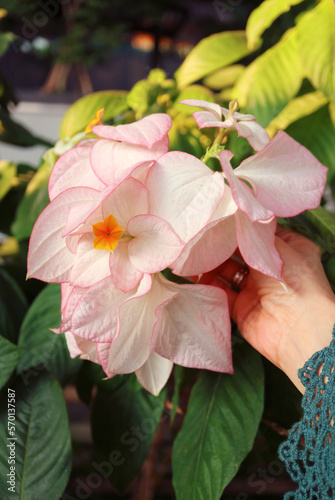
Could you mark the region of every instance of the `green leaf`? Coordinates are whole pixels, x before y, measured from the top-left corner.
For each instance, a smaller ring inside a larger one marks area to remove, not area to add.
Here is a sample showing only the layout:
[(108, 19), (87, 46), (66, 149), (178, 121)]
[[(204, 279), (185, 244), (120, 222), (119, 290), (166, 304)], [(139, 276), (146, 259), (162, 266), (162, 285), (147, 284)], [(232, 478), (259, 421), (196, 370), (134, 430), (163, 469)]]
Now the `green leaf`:
[(323, 106), (322, 108), (308, 116), (305, 117), (298, 120), (289, 126), (286, 130), (288, 134), (312, 152), (317, 157), (320, 162), (329, 168), (328, 175), (328, 183), (331, 182), (335, 174), (335, 127), (331, 120), (329, 112), (328, 106)]
[(321, 206), (316, 209), (312, 210), (306, 210), (304, 213), (308, 220), (312, 222), (319, 231), (324, 241), (327, 245), (333, 252), (333, 248), (335, 237), (335, 214), (330, 212), (326, 210)]
[(17, 370), (22, 371), (44, 362), (47, 363), (49, 359), (50, 353), (54, 348), (57, 341), (58, 335), (52, 332), (49, 328), (56, 328), (60, 326), (61, 320), (61, 314), (60, 310), (61, 304), (60, 284), (48, 284), (40, 293), (34, 301), (28, 311), (22, 324), (19, 336), (19, 346), (22, 351)]
[(50, 171), (46, 164), (42, 164), (34, 176), (28, 184), (24, 195), (18, 207), (14, 222), (11, 227), (13, 235), (20, 241), (26, 238), (29, 238), (33, 227), (38, 217), (42, 211), (49, 203), (48, 186)]
[(137, 119), (140, 119), (156, 101), (161, 92), (161, 87), (158, 82), (146, 80), (139, 80), (133, 87), (129, 93), (127, 97), (127, 102), (130, 108), (131, 108), (135, 111)]
[(16, 37), (13, 33), (9, 32), (1, 32), (0, 35), (0, 57), (5, 53), (7, 49), (10, 44)]
[(71, 382), (74, 377), (78, 372), (83, 362), (83, 360), (79, 358), (71, 358), (67, 345), (66, 339), (64, 334), (54, 334), (57, 338), (52, 351), (47, 355), (48, 359), (46, 363), (46, 367), (50, 373), (52, 373), (62, 386), (65, 386)]
[(263, 409), (263, 394), (264, 386), (262, 362), (260, 356), (245, 342), (235, 351), (234, 362), (234, 375), (221, 374), (203, 371), (200, 377), (192, 390), (185, 419), (182, 428), (175, 441), (172, 458), (173, 474), (173, 482), (178, 500), (220, 500), (223, 488), (229, 483), (236, 473), (240, 464), (252, 447), (261, 417)]
[(17, 173), (17, 170), (16, 165), (8, 161), (4, 160), (3, 160), (1, 161), (0, 162), (0, 200), (5, 196), (10, 189), (15, 178)]
[(184, 113), (191, 114), (195, 111), (199, 110), (201, 108), (190, 106), (185, 105), (180, 103), (180, 101), (188, 99), (196, 99), (205, 100), (209, 102), (215, 102), (213, 94), (210, 90), (205, 87), (201, 85), (192, 85), (187, 87), (180, 92), (177, 96), (173, 105), (173, 108)]
[[(15, 425), (14, 429), (16, 440), (8, 440), (10, 429), (8, 425), (7, 393), (0, 414), (0, 446), (3, 451), (0, 455), (0, 481), (1, 499), (6, 500), (16, 499), (25, 500), (45, 500), (46, 496), (50, 500), (58, 500), (65, 488), (69, 477), (71, 465), (71, 444), (67, 412), (62, 391), (57, 381), (50, 375), (44, 373), (36, 377), (27, 386), (21, 378), (13, 389), (15, 393), (15, 403), (11, 398), (12, 392), (8, 392), (8, 397), (15, 410)], [(10, 466), (8, 459), (11, 449), (15, 454), (15, 492), (7, 490), (11, 485), (7, 483)]]
[(0, 268), (0, 335), (14, 343), (16, 343), (19, 330), (27, 309), (27, 302), (25, 297), (20, 288), (14, 280), (5, 270)]
[(173, 425), (173, 423), (175, 418), (180, 404), (181, 394), (184, 390), (186, 388), (193, 385), (196, 378), (200, 370), (189, 368), (183, 367), (178, 365), (174, 365), (173, 373), (174, 385), (174, 390), (173, 395), (171, 401), (170, 420)]
[(261, 42), (261, 36), (267, 28), (269, 28), (278, 17), (284, 13), (289, 11), (292, 6), (300, 3), (304, 0), (264, 0), (258, 8), (254, 9), (250, 15), (247, 22), (246, 31), (249, 50), (255, 50)]
[(102, 91), (93, 93), (85, 96), (76, 101), (67, 111), (64, 116), (61, 125), (59, 133), (59, 138), (62, 139), (67, 137), (71, 137), (80, 132), (84, 131), (90, 120), (94, 119), (96, 113), (99, 109), (104, 108), (105, 112), (103, 119), (104, 121), (113, 119), (128, 109), (127, 98), (127, 91), (122, 91), (115, 90), (111, 91)]
[(4, 110), (0, 108), (0, 120), (2, 126), (0, 132), (0, 141), (15, 145), (27, 147), (31, 146), (40, 145), (48, 147), (53, 145), (47, 140), (32, 134), (23, 126), (17, 122), (13, 120), (9, 114)]
[[(201, 132), (196, 127), (194, 123), (193, 117), (189, 117), (189, 115), (181, 114), (173, 123), (172, 127), (169, 132), (169, 140), (170, 138), (169, 149), (171, 151), (182, 151), (193, 155), (200, 159), (205, 153), (206, 151), (206, 146), (202, 144), (200, 140), (201, 136)], [(192, 121), (187, 128), (185, 125), (181, 127), (179, 121), (182, 117), (185, 122), (188, 119), (193, 120)], [(207, 146), (211, 145), (209, 143)]]
[(19, 356), (17, 346), (13, 344), (6, 339), (0, 336), (0, 390), (4, 386), (9, 379), (15, 369), (16, 368)]
[(308, 77), (316, 88), (323, 91), (330, 99), (335, 99), (335, 5), (333, 0), (322, 0), (319, 5), (300, 19), (297, 25), (298, 42), (302, 63), (305, 71)]
[(176, 79), (179, 88), (183, 88), (196, 81), (206, 76), (219, 69), (229, 65), (239, 60), (251, 52), (247, 47), (246, 36), (244, 31), (228, 31), (212, 35), (200, 41), (192, 51), (188, 55), (176, 73)]
[(242, 73), (246, 66), (239, 64), (235, 64), (218, 70), (208, 76), (204, 80), (204, 84), (214, 90), (218, 91), (233, 86), (238, 78)]
[(110, 464), (111, 471), (108, 477), (110, 481), (118, 490), (123, 491), (138, 473), (148, 453), (164, 407), (165, 391), (163, 390), (158, 397), (152, 395), (140, 386), (134, 374), (126, 376), (118, 376), (109, 381), (105, 381), (105, 388), (100, 384), (94, 401), (92, 413), (92, 431), (95, 448), (99, 457)]
[(49, 370), (59, 381), (64, 386), (80, 368), (82, 360), (78, 359), (71, 359), (68, 350), (64, 334), (56, 334), (49, 329), (59, 327), (61, 320), (61, 315), (60, 310), (61, 300), (60, 285), (56, 284), (48, 284), (36, 298), (23, 321), (19, 337), (19, 346), (21, 350), (21, 355), (18, 365), (18, 371), (21, 372), (28, 369), (22, 376), (27, 380), (36, 375), (45, 368)]
[(320, 91), (314, 91), (316, 92), (311, 92), (298, 97), (289, 102), (288, 104), (275, 119), (271, 121), (266, 130), (271, 138), (276, 134), (278, 130), (284, 130), (291, 124), (297, 120), (310, 114), (316, 111), (328, 102), (328, 98)]
[(238, 100), (241, 107), (255, 116), (257, 120), (261, 125), (266, 126), (274, 119), (297, 93), (301, 85), (303, 72), (298, 51), (295, 27), (287, 32), (283, 37), (276, 45), (265, 52), (249, 65), (237, 82), (232, 92)]

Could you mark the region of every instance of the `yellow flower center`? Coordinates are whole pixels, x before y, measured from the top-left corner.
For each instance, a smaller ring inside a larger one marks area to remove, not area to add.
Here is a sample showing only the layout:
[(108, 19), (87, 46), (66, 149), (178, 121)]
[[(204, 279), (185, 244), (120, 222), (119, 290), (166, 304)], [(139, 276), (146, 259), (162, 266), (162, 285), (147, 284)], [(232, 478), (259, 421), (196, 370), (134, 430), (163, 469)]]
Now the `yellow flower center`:
[(113, 215), (109, 215), (104, 221), (93, 225), (93, 232), (95, 236), (94, 243), (94, 248), (100, 250), (107, 250), (113, 252), (117, 246), (119, 241), (122, 237), (123, 231), (122, 227), (118, 223)]

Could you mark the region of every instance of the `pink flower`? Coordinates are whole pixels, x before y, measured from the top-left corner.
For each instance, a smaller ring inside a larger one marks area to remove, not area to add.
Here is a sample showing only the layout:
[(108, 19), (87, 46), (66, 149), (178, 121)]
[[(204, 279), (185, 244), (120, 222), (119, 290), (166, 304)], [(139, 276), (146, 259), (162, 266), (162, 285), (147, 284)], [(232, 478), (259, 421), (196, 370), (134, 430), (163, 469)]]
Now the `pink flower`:
[[(313, 209), (319, 205), (326, 181), (327, 169), (305, 148), (292, 139), (284, 132), (279, 132), (269, 144), (255, 155), (243, 161), (234, 171), (229, 163), (233, 153), (229, 151), (221, 151), (220, 156), (223, 174), (229, 183), (225, 188), (224, 195), (208, 222), (187, 242), (178, 258), (171, 266), (175, 274), (189, 276), (209, 271), (217, 267), (231, 256), (238, 247), (245, 261), (249, 266), (277, 279), (281, 279), (281, 260), (274, 244), (275, 240), (276, 218), (294, 216), (306, 209)], [(170, 155), (174, 153), (169, 153), (158, 160), (155, 167), (150, 174), (149, 179), (154, 176), (159, 177), (161, 171), (169, 172)], [(196, 165), (198, 160), (194, 159), (189, 161)], [(173, 222), (167, 218), (172, 226)]]
[(199, 107), (203, 109), (203, 111), (197, 111), (193, 113), (193, 115), (200, 129), (201, 128), (216, 127), (237, 130), (239, 136), (245, 137), (253, 148), (257, 151), (261, 149), (269, 143), (270, 139), (267, 133), (262, 126), (257, 123), (255, 117), (249, 114), (243, 114), (236, 111), (235, 108), (238, 109), (237, 101), (231, 101), (228, 109), (222, 107), (218, 104), (196, 99), (187, 99), (179, 102), (191, 106)]
[(136, 289), (125, 294), (114, 287), (108, 277), (87, 289), (62, 285), (64, 298), (62, 312), (63, 322), (59, 331), (65, 332), (72, 357), (79, 355), (101, 365), (109, 378), (115, 374), (135, 372), (142, 385), (152, 393), (157, 394), (165, 384), (175, 363), (186, 366), (232, 373), (229, 314), (225, 292), (217, 288), (201, 285), (178, 285), (168, 281), (159, 273), (152, 276), (145, 275)]
[[(203, 162), (183, 153), (166, 153), (168, 148), (167, 133), (172, 122), (167, 115), (156, 114), (129, 125), (110, 126), (96, 125), (92, 130), (103, 139), (88, 139), (63, 155), (56, 164), (50, 177), (49, 192), (51, 202), (38, 218), (31, 236), (28, 259), (28, 276), (51, 282), (62, 283), (62, 324), (58, 332), (66, 333), (68, 344), (72, 355), (82, 354), (93, 361), (101, 363), (108, 376), (135, 371), (142, 384), (154, 393), (158, 392), (167, 379), (173, 363), (227, 372), (231, 372), (230, 325), (226, 295), (221, 290), (201, 285), (177, 285), (166, 280), (159, 272), (172, 265), (188, 241), (204, 227), (219, 205), (224, 193), (224, 180), (221, 174), (210, 171)], [(172, 155), (174, 160), (169, 166), (169, 171), (163, 174), (157, 162), (158, 158)], [(158, 167), (160, 174), (157, 178), (154, 172)]]

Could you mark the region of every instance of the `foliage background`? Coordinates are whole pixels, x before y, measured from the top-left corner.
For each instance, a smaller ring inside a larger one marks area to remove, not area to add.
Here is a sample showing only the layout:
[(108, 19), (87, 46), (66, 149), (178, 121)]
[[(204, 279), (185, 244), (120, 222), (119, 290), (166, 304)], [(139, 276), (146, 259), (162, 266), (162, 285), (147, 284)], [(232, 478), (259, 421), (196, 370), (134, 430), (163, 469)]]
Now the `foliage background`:
[[(160, 69), (152, 70), (146, 78), (137, 82), (130, 91), (106, 90), (89, 94), (76, 101), (64, 116), (56, 146), (33, 135), (12, 119), (9, 104), (17, 102), (13, 92), (2, 76), (0, 88), (0, 140), (25, 147), (38, 143), (48, 147), (39, 165), (15, 164), (9, 158), (0, 160), (0, 381), (1, 393), (0, 434), (1, 450), (6, 450), (7, 426), (7, 387), (16, 389), (18, 498), (36, 500), (65, 498), (120, 498), (116, 490), (123, 492), (123, 498), (175, 498), (182, 500), (218, 500), (228, 485), (222, 498), (246, 499), (278, 493), (279, 497), (291, 486), (276, 455), (276, 449), (290, 427), (300, 416), (300, 396), (283, 374), (265, 361), (242, 340), (233, 324), (235, 376), (176, 367), (166, 388), (157, 399), (141, 388), (134, 376), (120, 376), (106, 381), (99, 367), (85, 361), (69, 358), (64, 337), (48, 330), (60, 323), (60, 290), (58, 285), (45, 285), (34, 280), (25, 282), (25, 267), (29, 236), (35, 220), (48, 202), (47, 183), (52, 168), (59, 155), (82, 138), (84, 129), (98, 108), (106, 107), (105, 121), (111, 124), (128, 123), (154, 112), (168, 112), (174, 121), (170, 136), (170, 149), (186, 151), (200, 158), (212, 141), (211, 132), (198, 130), (192, 117), (192, 111), (177, 103), (186, 98), (204, 99), (226, 105), (230, 99), (238, 98), (242, 112), (253, 113), (273, 138), (278, 130), (283, 130), (309, 149), (329, 170), (327, 188), (320, 208), (280, 222), (315, 240), (323, 251), (323, 263), (331, 285), (335, 288), (334, 240), (335, 236), (334, 196), (335, 174), (335, 6), (332, 0), (266, 0), (250, 13), (245, 29), (222, 31), (206, 37), (191, 51), (171, 79)], [(112, 16), (109, 2), (96, 3), (91, 0), (77, 5), (64, 18), (75, 28), (64, 33), (48, 50), (55, 64), (89, 64), (104, 58), (126, 27), (150, 13), (150, 32), (159, 24), (170, 3), (143, 3), (140, 11), (127, 9), (125, 2), (114, 2)], [(84, 446), (74, 441), (72, 450), (68, 415), (62, 389), (75, 387), (80, 399), (89, 409), (94, 449), (87, 452), (89, 459), (83, 462)], [(19, 16), (32, 14), (35, 3), (18, 0), (7, 5), (9, 15), (0, 32), (0, 56), (16, 41), (14, 12)], [(235, 166), (252, 153), (247, 142), (231, 135), (226, 146), (234, 152)], [(7, 453), (0, 451), (0, 488), (7, 500)], [(214, 2), (218, 17), (233, 3)], [(7, 13), (0, 10), (4, 21)]]

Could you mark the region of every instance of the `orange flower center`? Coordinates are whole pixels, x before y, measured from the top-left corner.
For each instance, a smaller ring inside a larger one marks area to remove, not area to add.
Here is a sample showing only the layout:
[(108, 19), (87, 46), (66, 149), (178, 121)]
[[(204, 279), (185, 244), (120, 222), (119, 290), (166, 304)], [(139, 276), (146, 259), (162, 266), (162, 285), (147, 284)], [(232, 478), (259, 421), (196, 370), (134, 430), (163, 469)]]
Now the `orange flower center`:
[(109, 215), (104, 221), (93, 225), (93, 232), (95, 236), (94, 243), (94, 248), (100, 250), (107, 250), (113, 252), (117, 246), (119, 241), (122, 237), (123, 231), (122, 227), (118, 223), (113, 215)]
[(102, 108), (97, 111), (94, 119), (90, 120), (90, 121), (85, 130), (85, 134), (90, 134), (88, 133), (92, 132), (92, 128), (98, 125), (102, 124), (102, 117), (104, 116), (104, 112), (105, 112), (104, 108)]

